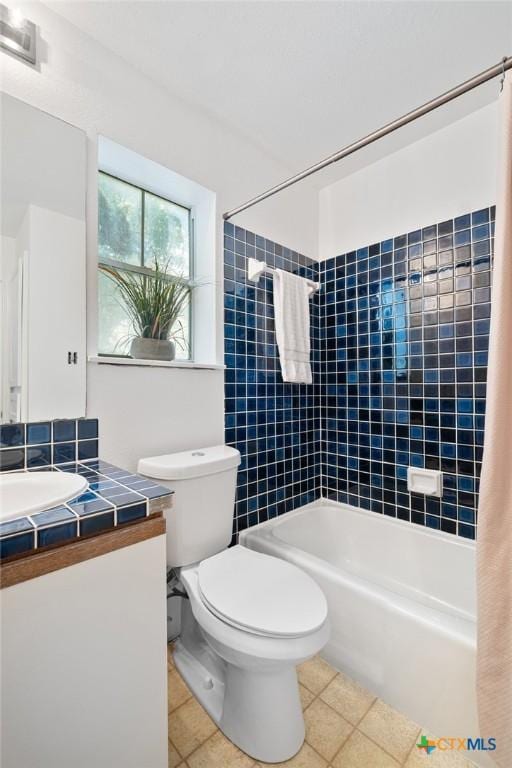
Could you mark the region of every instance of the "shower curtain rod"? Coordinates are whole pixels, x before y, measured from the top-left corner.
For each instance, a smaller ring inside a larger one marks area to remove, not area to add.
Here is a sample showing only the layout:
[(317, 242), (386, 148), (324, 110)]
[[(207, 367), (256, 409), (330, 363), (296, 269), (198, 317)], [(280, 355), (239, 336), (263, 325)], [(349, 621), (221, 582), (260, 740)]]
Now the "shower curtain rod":
[(362, 138), (346, 146), (342, 149), (303, 171), (298, 173), (239, 206), (223, 214), (223, 219), (226, 220), (289, 187), (328, 166), (339, 161), (385, 136), (406, 125), (492, 79), (500, 75), (504, 76), (506, 71), (512, 68), (512, 57), (505, 57), (497, 64), (480, 73), (411, 111)]

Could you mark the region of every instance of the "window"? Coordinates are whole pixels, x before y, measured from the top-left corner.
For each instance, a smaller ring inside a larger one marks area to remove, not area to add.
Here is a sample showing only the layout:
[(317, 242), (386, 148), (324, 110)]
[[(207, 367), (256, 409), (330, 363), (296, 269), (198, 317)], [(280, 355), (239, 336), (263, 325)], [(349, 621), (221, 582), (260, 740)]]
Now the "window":
[[(98, 241), (99, 263), (112, 267), (123, 273), (135, 273), (147, 280), (154, 279), (155, 269), (162, 270), (171, 277), (177, 277), (192, 288), (192, 257), (191, 214), (190, 209), (103, 172), (99, 171), (98, 222)], [(115, 284), (105, 273), (99, 270), (99, 330), (98, 351), (100, 355), (128, 356), (131, 341), (135, 333), (130, 318)], [(191, 307), (189, 301), (170, 332), (176, 343), (176, 358), (184, 360), (191, 359)]]

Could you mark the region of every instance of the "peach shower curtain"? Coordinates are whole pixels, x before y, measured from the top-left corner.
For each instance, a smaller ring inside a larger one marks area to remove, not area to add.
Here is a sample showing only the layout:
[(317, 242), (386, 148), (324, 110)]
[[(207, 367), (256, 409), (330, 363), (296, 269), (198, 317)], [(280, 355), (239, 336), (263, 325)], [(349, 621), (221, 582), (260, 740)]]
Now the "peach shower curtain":
[(499, 182), (497, 202), (487, 401), (483, 463), (480, 490), (477, 548), (478, 632), (477, 689), (481, 737), (496, 737), (497, 750), (489, 753), (500, 768), (512, 768), (512, 80), (510, 76), (506, 79), (501, 97), (501, 154), (498, 173)]

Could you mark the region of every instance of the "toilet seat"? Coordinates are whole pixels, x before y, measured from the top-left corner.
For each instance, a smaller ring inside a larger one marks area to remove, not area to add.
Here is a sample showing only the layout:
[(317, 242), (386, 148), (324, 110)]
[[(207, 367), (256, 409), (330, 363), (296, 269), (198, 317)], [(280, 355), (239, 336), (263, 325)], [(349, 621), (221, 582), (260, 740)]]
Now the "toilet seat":
[(237, 545), (201, 562), (198, 568), (198, 584), (201, 600), (207, 609), (225, 623), (248, 633), (279, 638), (299, 638), (313, 633), (323, 625), (327, 618), (327, 604), (322, 591), (308, 574), (289, 562)]

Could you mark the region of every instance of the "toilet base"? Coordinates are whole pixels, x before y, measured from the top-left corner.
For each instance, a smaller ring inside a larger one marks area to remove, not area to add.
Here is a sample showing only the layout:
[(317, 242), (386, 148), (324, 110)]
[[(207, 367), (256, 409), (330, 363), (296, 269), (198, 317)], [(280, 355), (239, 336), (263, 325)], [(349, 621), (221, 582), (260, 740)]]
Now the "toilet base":
[(186, 601), (183, 607), (182, 634), (176, 645), (174, 655), (175, 665), (193, 693), (227, 738), (247, 754), (257, 760), (270, 763), (285, 762), (300, 750), (304, 740), (305, 730), (295, 666), (266, 661), (246, 669), (228, 662), (219, 657), (207, 642)]
[(295, 667), (290, 667), (278, 670), (260, 671), (247, 670), (228, 665), (225, 684), (226, 688), (223, 711), (219, 726), (228, 738), (245, 752), (256, 759), (265, 762), (283, 762), (289, 759), (299, 751), (304, 741), (305, 729)]

